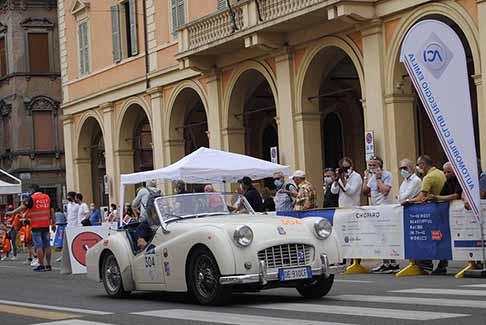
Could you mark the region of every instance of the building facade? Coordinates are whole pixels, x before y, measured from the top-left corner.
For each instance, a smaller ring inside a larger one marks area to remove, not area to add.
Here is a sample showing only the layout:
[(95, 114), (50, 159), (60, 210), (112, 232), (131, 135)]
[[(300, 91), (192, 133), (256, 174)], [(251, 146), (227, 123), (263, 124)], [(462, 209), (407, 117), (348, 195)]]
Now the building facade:
[[(57, 1), (19, 0), (5, 0), (0, 5), (0, 126), (0, 167), (21, 179), (24, 191), (28, 191), (32, 183), (40, 185), (43, 190), (50, 195), (56, 206), (60, 204), (65, 183), (64, 150), (61, 98), (61, 76), (60, 71), (57, 14)], [(8, 198), (10, 204), (18, 201), (14, 198)]]
[[(459, 35), (466, 51), (478, 154), (486, 163), (486, 129), (478, 127), (485, 123), (486, 65), (481, 62), (486, 55), (486, 0), (409, 1), (393, 0), (376, 1), (316, 0), (252, 0), (230, 1), (232, 8), (226, 8), (225, 1), (209, 0), (83, 0), (58, 2), (66, 159), (67, 187), (86, 193), (87, 198), (101, 204), (117, 200), (120, 174), (167, 166), (202, 145), (268, 159), (271, 147), (278, 146), (279, 162), (306, 171), (314, 185), (321, 185), (323, 168), (335, 166), (343, 155), (352, 157), (359, 173), (365, 169), (365, 131), (373, 131), (376, 151), (385, 161), (385, 167), (393, 172), (396, 190), (399, 182), (398, 163), (401, 158), (415, 159), (419, 154), (428, 153), (439, 164), (445, 160), (444, 154), (399, 58), (401, 42), (409, 28), (418, 21), (429, 18), (438, 19), (450, 25)], [(128, 197), (135, 191), (129, 188)]]

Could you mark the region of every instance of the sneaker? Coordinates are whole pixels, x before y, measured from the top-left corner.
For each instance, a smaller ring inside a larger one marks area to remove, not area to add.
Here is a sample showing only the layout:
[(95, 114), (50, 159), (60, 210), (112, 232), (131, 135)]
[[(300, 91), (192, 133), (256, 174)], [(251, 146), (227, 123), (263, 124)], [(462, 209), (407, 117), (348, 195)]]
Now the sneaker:
[(43, 265), (39, 265), (32, 270), (35, 272), (45, 272), (46, 270), (46, 269)]
[(58, 258), (56, 260), (57, 264), (58, 263), (62, 261), (62, 256)]
[(40, 265), (39, 262), (38, 258), (34, 258), (30, 264), (31, 267), (38, 267)]
[(52, 271), (52, 269), (51, 265), (46, 265), (45, 267), (45, 271)]
[(15, 256), (13, 256), (9, 259), (12, 261), (18, 260), (17, 259), (17, 257)]
[(371, 269), (371, 272), (374, 273), (380, 273), (386, 269), (388, 267), (384, 264), (380, 264), (382, 265), (379, 265)]
[(400, 269), (399, 265), (397, 264), (388, 264), (390, 265), (385, 265), (385, 267), (381, 272), (381, 273), (386, 274), (390, 274), (397, 273)]
[(7, 260), (7, 256), (5, 256), (1, 258), (0, 261), (4, 261)]
[(446, 275), (447, 273), (447, 268), (443, 267), (437, 267), (432, 273), (432, 275)]

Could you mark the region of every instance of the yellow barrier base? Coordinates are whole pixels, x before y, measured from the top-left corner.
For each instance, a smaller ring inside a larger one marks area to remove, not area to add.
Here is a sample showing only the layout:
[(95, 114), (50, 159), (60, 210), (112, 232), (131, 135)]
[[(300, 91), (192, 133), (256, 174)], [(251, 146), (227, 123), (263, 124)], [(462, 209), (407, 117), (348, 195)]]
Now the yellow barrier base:
[(475, 269), (475, 262), (471, 261), (470, 260), (467, 264), (467, 266), (465, 267), (454, 276), (457, 279), (463, 278), (464, 277), (464, 273), (469, 270), (474, 269)]
[(360, 264), (357, 259), (354, 259), (352, 264), (348, 267), (347, 268), (345, 272), (342, 273), (347, 275), (352, 274), (360, 274), (369, 273), (369, 270), (365, 267)]
[(422, 270), (415, 262), (410, 262), (408, 266), (407, 266), (403, 269), (397, 273), (396, 272), (396, 277), (411, 276), (427, 275), (427, 273)]

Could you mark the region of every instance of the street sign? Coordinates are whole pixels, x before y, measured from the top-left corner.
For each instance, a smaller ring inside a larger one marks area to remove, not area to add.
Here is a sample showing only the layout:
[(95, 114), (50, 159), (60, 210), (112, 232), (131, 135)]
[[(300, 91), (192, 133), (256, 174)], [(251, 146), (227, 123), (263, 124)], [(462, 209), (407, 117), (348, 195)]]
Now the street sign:
[(273, 163), (278, 163), (278, 148), (276, 145), (275, 147), (271, 147), (270, 150), (270, 154), (272, 164)]
[(375, 155), (374, 135), (373, 131), (366, 131), (365, 134), (365, 153), (366, 161), (368, 161), (371, 157)]

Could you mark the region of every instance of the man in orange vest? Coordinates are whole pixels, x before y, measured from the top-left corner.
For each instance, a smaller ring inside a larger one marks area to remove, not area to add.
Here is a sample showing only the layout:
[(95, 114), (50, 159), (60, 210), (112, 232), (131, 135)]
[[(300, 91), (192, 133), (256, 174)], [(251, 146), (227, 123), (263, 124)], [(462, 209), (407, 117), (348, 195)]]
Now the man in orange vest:
[[(28, 198), (15, 210), (7, 213), (8, 214), (16, 214), (28, 210), (30, 218), (30, 223), (32, 230), (32, 237), (34, 245), (39, 261), (39, 266), (33, 269), (34, 272), (52, 271), (51, 264), (50, 232), (49, 227), (50, 225), (53, 231), (56, 230), (54, 209), (52, 208), (50, 197), (46, 194), (41, 192), (38, 185), (32, 185), (33, 194)], [(44, 256), (46, 259), (46, 265), (44, 265)]]

